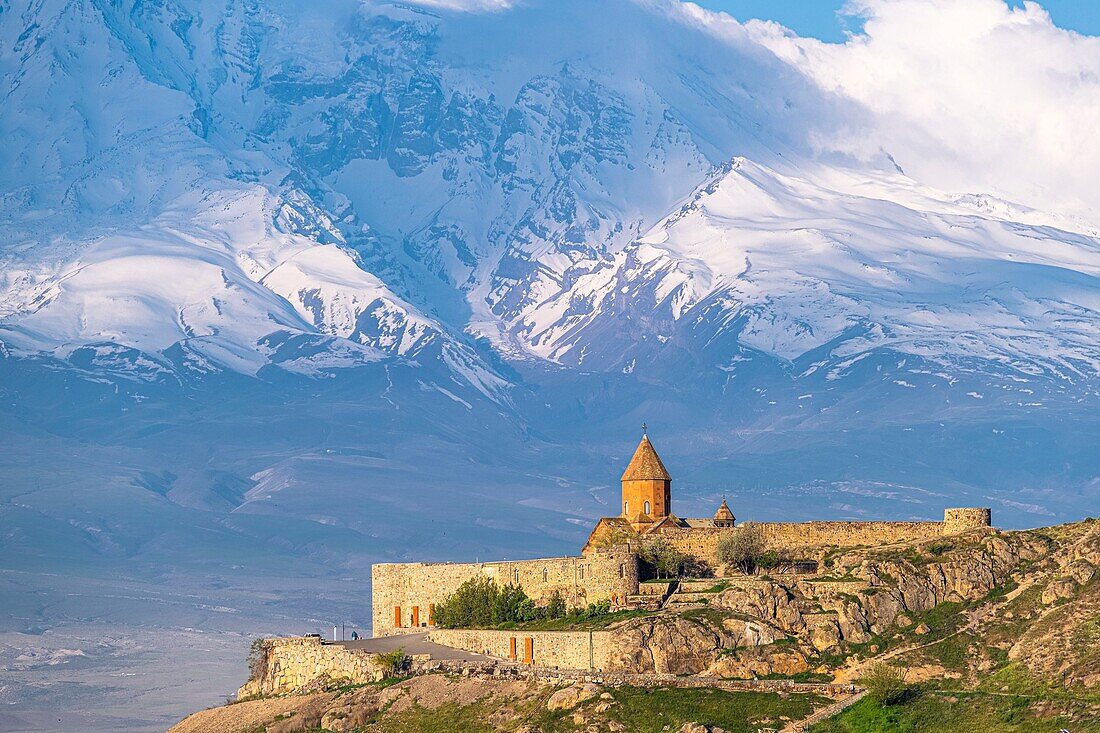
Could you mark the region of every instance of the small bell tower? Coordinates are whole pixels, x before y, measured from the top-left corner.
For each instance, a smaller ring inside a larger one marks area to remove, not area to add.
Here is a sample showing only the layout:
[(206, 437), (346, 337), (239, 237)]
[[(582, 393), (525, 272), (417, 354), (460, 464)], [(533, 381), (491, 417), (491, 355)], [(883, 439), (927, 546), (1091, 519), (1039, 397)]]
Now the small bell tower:
[(629, 521), (636, 531), (649, 525), (671, 515), (671, 477), (657, 453), (647, 434), (647, 426), (643, 423), (643, 436), (621, 479), (622, 489), (622, 508), (621, 516)]

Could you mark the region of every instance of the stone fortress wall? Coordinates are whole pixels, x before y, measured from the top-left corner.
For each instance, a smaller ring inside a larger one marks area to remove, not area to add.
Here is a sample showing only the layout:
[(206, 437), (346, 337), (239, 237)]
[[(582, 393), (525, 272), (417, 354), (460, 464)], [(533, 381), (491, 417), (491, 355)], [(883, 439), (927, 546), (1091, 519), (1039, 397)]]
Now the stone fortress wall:
[[(590, 603), (607, 600), (619, 605), (639, 592), (638, 561), (629, 544), (610, 549), (588, 550), (583, 556), (479, 563), (421, 563), (377, 564), (372, 567), (372, 619), (374, 636), (398, 634), (434, 626), (434, 607), (469, 579), (480, 577), (492, 578), (498, 585), (519, 584), (536, 603), (545, 604), (554, 591), (559, 591), (568, 608), (583, 607)], [(796, 549), (869, 546), (925, 540), (991, 526), (991, 512), (985, 508), (946, 509), (944, 522), (818, 521), (798, 523), (761, 523), (768, 548)], [(700, 559), (718, 569), (716, 551), (719, 538), (739, 530), (735, 527), (694, 527), (663, 527), (659, 534), (681, 552)]]
[(479, 577), (491, 578), (500, 586), (512, 583), (520, 586), (536, 603), (545, 604), (555, 590), (559, 592), (568, 608), (582, 607), (594, 602), (608, 600), (619, 604), (638, 591), (638, 569), (635, 556), (626, 547), (590, 553), (586, 556), (476, 563), (427, 563), (375, 564), (372, 569), (372, 612), (373, 634), (378, 636), (409, 632), (415, 628), (433, 626), (435, 605), (454, 592), (466, 581)]
[(251, 679), (237, 692), (237, 698), (242, 699), (262, 695), (290, 693), (321, 678), (344, 679), (353, 684), (369, 682), (383, 678), (383, 672), (373, 660), (373, 655), (346, 649), (342, 646), (324, 644), (319, 636), (268, 638), (268, 658), (260, 677)]
[[(824, 547), (849, 547), (925, 541), (939, 537), (991, 526), (991, 511), (986, 508), (956, 508), (945, 510), (944, 522), (839, 521), (781, 522), (760, 522), (768, 549), (788, 549), (793, 550)], [(737, 527), (698, 526), (684, 527), (673, 527), (660, 528), (657, 533), (681, 553), (698, 558), (717, 568), (717, 544), (721, 538), (738, 531)]]
[(974, 529), (991, 527), (991, 508), (950, 508), (945, 510), (945, 516), (943, 524), (943, 534), (948, 535), (956, 534)]

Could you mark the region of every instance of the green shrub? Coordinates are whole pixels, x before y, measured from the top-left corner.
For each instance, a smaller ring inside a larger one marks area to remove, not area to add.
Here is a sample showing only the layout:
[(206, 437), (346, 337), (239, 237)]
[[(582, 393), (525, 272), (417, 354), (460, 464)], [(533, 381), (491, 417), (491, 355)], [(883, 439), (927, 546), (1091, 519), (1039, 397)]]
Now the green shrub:
[(909, 688), (905, 681), (906, 670), (892, 666), (884, 662), (880, 662), (872, 667), (861, 682), (868, 690), (868, 697), (881, 706), (893, 705), (904, 701), (908, 695)]
[(402, 647), (387, 653), (373, 655), (373, 660), (383, 672), (386, 678), (391, 678), (396, 677), (404, 673), (407, 669), (411, 658), (405, 653)]
[(488, 578), (474, 578), (465, 582), (451, 595), (447, 597), (436, 606), (434, 617), (437, 624), (444, 628), (473, 628), (490, 626), (493, 622), (500, 591), (493, 580)]
[(547, 606), (539, 607), (519, 585), (509, 584), (501, 588), (490, 578), (475, 578), (465, 582), (453, 593), (435, 606), (434, 620), (441, 628), (490, 628), (508, 624), (560, 618), (566, 615), (565, 603), (560, 593), (556, 591), (551, 595)]
[(566, 612), (566, 607), (563, 599), (559, 591), (555, 589), (549, 599), (548, 604), (545, 610), (547, 619), (555, 619), (563, 617)]
[(656, 537), (644, 541), (638, 544), (637, 551), (640, 560), (659, 577), (673, 577), (679, 574), (686, 558), (665, 539), (661, 537)]

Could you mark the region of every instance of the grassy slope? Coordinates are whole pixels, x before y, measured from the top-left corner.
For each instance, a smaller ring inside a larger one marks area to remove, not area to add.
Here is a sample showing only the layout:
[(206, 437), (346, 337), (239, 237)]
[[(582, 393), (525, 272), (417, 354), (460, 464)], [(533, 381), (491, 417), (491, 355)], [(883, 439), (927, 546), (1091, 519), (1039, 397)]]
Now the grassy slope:
[[(915, 669), (930, 665), (944, 668), (941, 677), (920, 684), (908, 702), (882, 708), (867, 698), (838, 716), (811, 728), (814, 733), (865, 733), (918, 731), (932, 733), (961, 733), (979, 730), (983, 733), (1054, 733), (1063, 728), (1075, 733), (1100, 733), (1100, 691), (1062, 683), (1061, 679), (1049, 679), (1008, 658), (1008, 649), (1025, 634), (1045, 634), (1047, 629), (1062, 626), (1068, 606), (1045, 607), (1039, 600), (1050, 573), (1048, 568), (1035, 568), (1037, 582), (1008, 600), (1003, 596), (1017, 584), (995, 590), (983, 602), (991, 602), (992, 611), (979, 628), (952, 635), (963, 624), (963, 612), (981, 604), (942, 604), (916, 620), (927, 622), (933, 632), (923, 637), (913, 637), (911, 629), (894, 629), (880, 641), (883, 647), (894, 648), (929, 642), (933, 644), (890, 660), (893, 665)], [(1086, 607), (1085, 620), (1073, 632), (1081, 641), (1076, 663), (1090, 663), (1100, 652), (1088, 643), (1096, 641), (1091, 632), (1094, 626), (1100, 627), (1100, 618), (1086, 619), (1095, 609)], [(1100, 589), (1100, 576), (1081, 589), (1069, 604), (1087, 603)], [(1071, 546), (1084, 525), (1044, 529), (1069, 535), (1058, 539)]]
[[(598, 710), (607, 702), (599, 699), (590, 700), (574, 710), (550, 712), (545, 707), (545, 695), (526, 701), (518, 701), (511, 707), (514, 716), (500, 716), (501, 704), (480, 702), (462, 707), (449, 703), (433, 710), (416, 707), (394, 714), (383, 715), (366, 730), (382, 733), (422, 733), (512, 731), (522, 726), (533, 726), (543, 733), (569, 733), (581, 730), (596, 722), (604, 723), (617, 722), (633, 733), (658, 733), (668, 730), (677, 730), (686, 722), (699, 722), (720, 727), (732, 733), (755, 733), (762, 727), (776, 727), (781, 718), (798, 719), (809, 715), (814, 708), (828, 703), (822, 698), (811, 695), (796, 694), (785, 696), (768, 693), (736, 693), (707, 689), (665, 689), (611, 688), (613, 703), (605, 710)], [(584, 723), (578, 723), (572, 719), (575, 712), (584, 715)]]

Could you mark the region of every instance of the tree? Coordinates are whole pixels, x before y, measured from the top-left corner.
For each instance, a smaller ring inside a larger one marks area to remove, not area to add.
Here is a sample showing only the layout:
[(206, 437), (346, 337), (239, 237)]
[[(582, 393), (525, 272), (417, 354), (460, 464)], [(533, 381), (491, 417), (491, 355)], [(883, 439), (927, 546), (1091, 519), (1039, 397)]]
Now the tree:
[(684, 556), (671, 545), (665, 538), (659, 536), (647, 539), (640, 543), (637, 550), (639, 558), (653, 569), (657, 577), (672, 577), (678, 575), (684, 561)]
[(509, 583), (502, 588), (496, 596), (493, 606), (493, 621), (498, 624), (525, 620), (523, 617), (526, 604), (533, 605), (521, 586)]
[(269, 641), (260, 637), (252, 640), (247, 661), (249, 666), (250, 675), (250, 679), (261, 680), (267, 669), (271, 648)]
[(716, 553), (719, 561), (724, 564), (737, 567), (743, 572), (747, 574), (752, 572), (756, 565), (756, 559), (764, 554), (766, 546), (763, 531), (757, 523), (746, 522), (732, 532), (724, 536), (719, 540)]
[(546, 610), (546, 614), (547, 618), (554, 619), (560, 618), (565, 615), (566, 611), (565, 603), (559, 590), (554, 590), (550, 596)]
[(868, 690), (868, 696), (875, 702), (881, 706), (893, 705), (904, 701), (909, 692), (909, 686), (905, 683), (906, 669), (895, 667), (883, 662), (879, 662), (872, 667), (860, 681)]
[[(538, 607), (520, 585), (510, 583), (501, 588), (490, 578), (481, 577), (467, 580), (452, 594), (436, 605), (433, 619), (441, 628), (489, 628), (503, 624), (535, 620), (548, 614), (551, 610)], [(559, 593), (556, 600), (560, 606), (559, 616), (564, 614), (564, 604)], [(553, 595), (550, 600), (554, 603)]]

